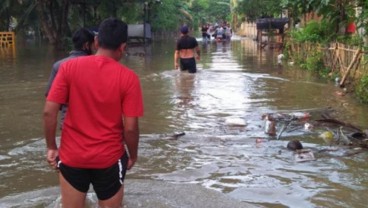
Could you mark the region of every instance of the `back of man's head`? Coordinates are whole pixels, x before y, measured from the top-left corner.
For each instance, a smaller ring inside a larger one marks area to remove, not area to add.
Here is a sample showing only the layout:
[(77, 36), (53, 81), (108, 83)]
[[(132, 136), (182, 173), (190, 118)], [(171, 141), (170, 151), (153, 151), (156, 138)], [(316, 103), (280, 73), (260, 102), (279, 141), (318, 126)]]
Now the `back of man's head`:
[(94, 42), (94, 35), (92, 32), (85, 28), (81, 28), (74, 32), (72, 39), (73, 45), (75, 50), (84, 50), (83, 48), (85, 43), (89, 43), (90, 44)]
[(186, 35), (187, 33), (188, 35), (189, 30), (188, 26), (184, 25), (185, 26), (182, 26), (180, 30), (182, 34)]
[(128, 27), (126, 23), (122, 21), (115, 18), (110, 18), (106, 19), (100, 24), (98, 32), (98, 43), (99, 47), (106, 49), (112, 50), (116, 50), (120, 47), (122, 43), (126, 43), (127, 42), (128, 34)]

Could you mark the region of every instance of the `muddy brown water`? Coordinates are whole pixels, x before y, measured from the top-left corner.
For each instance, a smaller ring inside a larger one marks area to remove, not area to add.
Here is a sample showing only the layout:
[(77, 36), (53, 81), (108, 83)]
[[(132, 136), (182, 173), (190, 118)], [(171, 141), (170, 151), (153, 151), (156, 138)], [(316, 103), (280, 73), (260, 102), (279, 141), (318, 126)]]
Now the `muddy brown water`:
[[(334, 116), (340, 120), (354, 124), (362, 128), (368, 128), (368, 106), (360, 104), (350, 95), (340, 96), (337, 92), (342, 91), (332, 83), (322, 80), (311, 73), (295, 69), (293, 66), (277, 66), (277, 52), (269, 51), (260, 51), (252, 40), (236, 38), (230, 42), (201, 44), (202, 58), (198, 65), (199, 70), (197, 74), (191, 75), (173, 70), (173, 60), (174, 40), (163, 42), (155, 42), (147, 47), (129, 47), (129, 55), (121, 61), (132, 68), (140, 76), (144, 93), (145, 115), (140, 121), (142, 137), (141, 138), (138, 163), (127, 175), (127, 181), (150, 181), (154, 187), (149, 198), (153, 202), (166, 204), (157, 207), (184, 207), (171, 202), (177, 198), (178, 188), (166, 192), (167, 199), (162, 202), (156, 192), (160, 190), (159, 180), (166, 184), (199, 186), (210, 193), (214, 191), (230, 201), (268, 207), (366, 207), (368, 188), (368, 152), (347, 156), (345, 154), (356, 150), (345, 147), (340, 147), (331, 151), (320, 151), (329, 148), (318, 136), (324, 130), (320, 127), (308, 132), (302, 128), (294, 131), (285, 131), (279, 140), (268, 138), (264, 131), (264, 122), (261, 114), (272, 112), (290, 112), (329, 107), (334, 108)], [(51, 206), (58, 200), (57, 181), (55, 173), (49, 169), (44, 159), (45, 147), (42, 130), (41, 114), (44, 102), (44, 92), (52, 63), (64, 54), (54, 54), (51, 49), (45, 46), (30, 42), (19, 44), (15, 54), (2, 50), (0, 56), (0, 207), (38, 207)], [(286, 149), (286, 144), (291, 139), (300, 139), (305, 148), (313, 149), (317, 160), (300, 163), (294, 161), (293, 153)], [(201, 207), (206, 206), (201, 199), (190, 207)], [(190, 198), (191, 191), (182, 191), (183, 198)], [(176, 138), (171, 135), (185, 131), (185, 136)], [(226, 207), (226, 204), (216, 206), (208, 200), (208, 207)], [(167, 187), (161, 186), (163, 194)]]

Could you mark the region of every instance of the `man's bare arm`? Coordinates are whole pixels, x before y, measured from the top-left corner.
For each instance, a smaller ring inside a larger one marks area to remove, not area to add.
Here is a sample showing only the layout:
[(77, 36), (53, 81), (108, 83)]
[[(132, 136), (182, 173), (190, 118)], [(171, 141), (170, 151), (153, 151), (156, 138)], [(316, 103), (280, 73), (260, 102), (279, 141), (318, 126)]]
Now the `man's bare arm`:
[(138, 156), (138, 151), (139, 135), (139, 131), (138, 118), (136, 117), (124, 117), (124, 137), (125, 143), (128, 149), (129, 156), (128, 169), (131, 169), (134, 165), (137, 160)]
[(179, 62), (178, 64), (179, 58), (179, 51), (177, 50), (175, 50), (174, 57), (174, 65), (175, 69), (178, 69), (179, 67)]
[(46, 101), (43, 113), (44, 129), (44, 133), (46, 141), (47, 147), (47, 148), (52, 149), (57, 149), (56, 140), (55, 141), (56, 134), (57, 120), (57, 116), (60, 108), (60, 104), (48, 101)]
[(200, 60), (200, 54), (201, 56), (200, 52), (200, 48), (198, 46), (195, 48), (197, 56), (196, 59), (199, 60)]
[(56, 158), (58, 155), (58, 150), (56, 142), (56, 138), (57, 116), (60, 108), (60, 104), (48, 101), (46, 101), (43, 113), (44, 130), (44, 134), (46, 141), (47, 149), (47, 153), (46, 158), (49, 164), (54, 168), (56, 168)]

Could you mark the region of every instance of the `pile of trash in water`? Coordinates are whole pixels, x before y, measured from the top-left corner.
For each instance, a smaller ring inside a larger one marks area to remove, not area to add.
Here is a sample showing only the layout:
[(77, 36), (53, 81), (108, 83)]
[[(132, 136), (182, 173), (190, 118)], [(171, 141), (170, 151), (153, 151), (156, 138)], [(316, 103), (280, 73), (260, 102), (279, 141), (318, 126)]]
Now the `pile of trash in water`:
[[(352, 124), (343, 122), (331, 117), (330, 112), (334, 111), (330, 108), (326, 108), (321, 112), (315, 111), (307, 112), (309, 111), (300, 112), (302, 111), (288, 113), (282, 112), (262, 114), (262, 118), (264, 121), (264, 130), (266, 134), (277, 139), (281, 139), (283, 132), (290, 132), (300, 130), (302, 129), (310, 133), (318, 133), (318, 136), (322, 139), (329, 145), (347, 145), (368, 148), (368, 130), (364, 130)], [(314, 119), (313, 117), (318, 117)]]
[[(338, 115), (336, 111), (328, 107), (329, 108), (308, 109), (292, 111), (281, 111), (265, 113), (261, 115), (255, 120), (248, 122), (242, 118), (227, 117), (224, 121), (224, 129), (219, 129), (219, 131), (223, 131), (228, 135), (230, 134), (247, 136), (251, 138), (255, 138), (256, 143), (260, 144), (266, 141), (273, 140), (289, 140), (287, 149), (294, 151), (294, 157), (297, 162), (310, 161), (315, 159), (312, 151), (303, 147), (298, 137), (305, 139), (305, 136), (310, 136), (313, 138), (319, 138), (321, 142), (326, 144), (326, 148), (321, 151), (336, 151), (343, 148), (354, 150), (353, 153), (346, 154), (354, 154), (368, 150), (368, 130), (364, 130), (352, 124), (341, 121), (337, 119)], [(157, 135), (161, 139), (176, 140), (186, 135), (184, 132), (178, 132), (171, 134)]]
[[(355, 125), (338, 120), (332, 117), (330, 113), (335, 112), (330, 107), (325, 109), (321, 109), (309, 111), (287, 112), (266, 113), (261, 116), (264, 121), (264, 131), (269, 137), (269, 139), (280, 139), (286, 131), (288, 133), (295, 131), (301, 131), (316, 135), (316, 137), (320, 138), (330, 147), (343, 146), (358, 149), (357, 153), (362, 152), (368, 148), (368, 130), (363, 130)], [(301, 162), (315, 160), (313, 153), (310, 149), (304, 149), (300, 141), (293, 136), (286, 147), (290, 150), (294, 151), (294, 158), (297, 162)], [(285, 135), (284, 139), (288, 139)], [(334, 150), (332, 147), (331, 151)]]

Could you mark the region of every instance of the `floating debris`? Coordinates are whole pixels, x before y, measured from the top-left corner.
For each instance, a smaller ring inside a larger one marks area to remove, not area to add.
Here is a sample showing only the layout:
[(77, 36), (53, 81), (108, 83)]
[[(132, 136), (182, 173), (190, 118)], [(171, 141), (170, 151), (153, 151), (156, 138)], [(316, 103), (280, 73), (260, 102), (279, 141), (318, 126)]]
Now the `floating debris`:
[(228, 118), (225, 120), (225, 124), (229, 126), (234, 126), (243, 127), (247, 125), (246, 121), (244, 119), (238, 118)]
[(272, 118), (272, 120), (279, 121), (284, 121), (301, 120), (307, 120), (311, 117), (310, 113), (306, 112), (292, 112), (290, 113), (271, 113), (263, 114), (262, 117), (264, 119), (268, 118)]
[(307, 149), (302, 149), (300, 150), (296, 150), (294, 154), (294, 158), (295, 162), (301, 162), (312, 161), (316, 160), (312, 151), (313, 150)]
[(313, 124), (309, 123), (305, 123), (304, 126), (304, 130), (311, 131), (313, 128), (314, 127)]
[(293, 140), (289, 141), (287, 145), (287, 149), (294, 151), (303, 149), (303, 146), (299, 140)]
[(172, 140), (176, 140), (180, 137), (184, 136), (185, 134), (185, 132), (176, 132), (178, 133), (169, 134), (165, 134), (163, 137), (163, 139)]
[(276, 136), (276, 123), (274, 119), (270, 115), (266, 115), (265, 118), (265, 133), (271, 136)]
[(346, 136), (342, 130), (343, 127), (341, 126), (339, 129), (340, 133), (339, 134), (339, 139), (338, 137), (340, 144), (347, 145), (351, 145), (352, 143), (352, 141)]
[(333, 132), (329, 131), (326, 131), (322, 133), (318, 136), (323, 139), (326, 144), (331, 146), (334, 142), (335, 141)]
[(260, 144), (268, 141), (268, 139), (260, 138), (256, 138), (256, 141), (255, 139), (256, 144)]
[(277, 57), (277, 61), (279, 65), (281, 65), (284, 58), (284, 54), (279, 54)]

